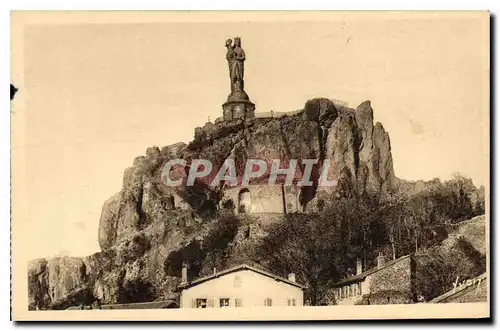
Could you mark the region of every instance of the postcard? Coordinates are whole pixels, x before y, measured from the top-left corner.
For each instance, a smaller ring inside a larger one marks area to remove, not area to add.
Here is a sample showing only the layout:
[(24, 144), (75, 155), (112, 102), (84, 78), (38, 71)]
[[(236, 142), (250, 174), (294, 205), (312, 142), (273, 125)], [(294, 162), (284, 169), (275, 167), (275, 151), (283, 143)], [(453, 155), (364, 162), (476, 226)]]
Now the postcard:
[(485, 11), (264, 12), (82, 11), (12, 11), (11, 16), (11, 214), (12, 320), (150, 320), (173, 321), (328, 320), (490, 318), (490, 200), (490, 14)]

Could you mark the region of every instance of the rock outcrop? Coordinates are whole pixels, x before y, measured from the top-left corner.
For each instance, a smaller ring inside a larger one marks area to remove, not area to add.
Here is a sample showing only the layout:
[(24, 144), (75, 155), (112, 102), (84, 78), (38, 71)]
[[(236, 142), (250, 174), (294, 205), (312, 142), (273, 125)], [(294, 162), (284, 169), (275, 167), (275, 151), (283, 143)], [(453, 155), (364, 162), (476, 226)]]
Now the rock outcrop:
[[(124, 171), (122, 189), (104, 203), (99, 225), (98, 238), (101, 251), (82, 259), (71, 258), (41, 259), (30, 263), (28, 279), (30, 306), (59, 309), (96, 298), (103, 303), (125, 303), (131, 300), (145, 301), (167, 299), (172, 296), (179, 281), (182, 261), (190, 261), (194, 277), (200, 275), (218, 260), (216, 256), (225, 256), (227, 261), (236, 261), (243, 251), (251, 251), (254, 239), (266, 235), (265, 226), (239, 220), (233, 216), (221, 216), (216, 212), (224, 196), (224, 185), (213, 187), (209, 181), (198, 180), (194, 186), (167, 187), (162, 180), (164, 163), (173, 159), (185, 159), (189, 165), (191, 159), (209, 159), (217, 170), (227, 158), (234, 158), (238, 173), (242, 173), (246, 160), (250, 158), (290, 160), (315, 159), (332, 161), (331, 176), (338, 180), (338, 186), (326, 188), (315, 186), (303, 189), (300, 195), (300, 203), (305, 211), (314, 210), (319, 196), (342, 197), (370, 191), (382, 194), (389, 194), (396, 189), (397, 183), (393, 168), (389, 135), (380, 123), (373, 124), (373, 110), (368, 100), (353, 110), (323, 98), (309, 100), (302, 111), (294, 115), (275, 118), (259, 118), (211, 123), (196, 129), (193, 141), (188, 144), (179, 143), (161, 148), (149, 147), (144, 156), (137, 157), (131, 166)], [(183, 167), (177, 173), (182, 177), (189, 173), (189, 167)], [(270, 222), (278, 222), (279, 218), (271, 218)]]

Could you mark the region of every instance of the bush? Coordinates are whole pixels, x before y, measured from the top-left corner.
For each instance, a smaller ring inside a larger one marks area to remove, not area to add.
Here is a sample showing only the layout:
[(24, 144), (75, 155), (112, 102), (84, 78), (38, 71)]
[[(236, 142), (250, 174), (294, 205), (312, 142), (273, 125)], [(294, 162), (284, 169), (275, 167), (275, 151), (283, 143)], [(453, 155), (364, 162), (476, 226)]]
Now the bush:
[(123, 285), (119, 288), (118, 293), (117, 299), (118, 303), (129, 303), (148, 302), (155, 301), (156, 297), (154, 286), (150, 282), (145, 280), (138, 279), (133, 281), (125, 281)]

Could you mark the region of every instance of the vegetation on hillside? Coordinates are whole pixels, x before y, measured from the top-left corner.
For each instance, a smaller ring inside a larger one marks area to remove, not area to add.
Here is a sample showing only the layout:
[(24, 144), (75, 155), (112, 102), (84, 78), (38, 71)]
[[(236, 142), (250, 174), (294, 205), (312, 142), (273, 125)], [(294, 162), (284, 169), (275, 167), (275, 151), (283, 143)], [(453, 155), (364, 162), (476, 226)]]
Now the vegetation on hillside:
[[(477, 192), (473, 191), (465, 185), (466, 181), (463, 177), (456, 175), (453, 179), (413, 195), (395, 195), (385, 200), (376, 195), (365, 194), (361, 196), (335, 200), (325, 201), (321, 212), (314, 214), (288, 214), (282, 223), (274, 225), (269, 231), (269, 235), (262, 240), (258, 255), (265, 258), (267, 267), (279, 274), (295, 272), (299, 281), (308, 287), (306, 295), (312, 305), (320, 304), (330, 287), (337, 281), (354, 273), (356, 259), (361, 256), (365, 270), (374, 266), (376, 257), (380, 252), (392, 259), (405, 255), (414, 253), (425, 254), (431, 257), (431, 263), (423, 263), (417, 285), (423, 287), (421, 294), (429, 300), (438, 291), (451, 288), (455, 275), (467, 276), (484, 271), (485, 258), (469, 244), (459, 241), (456, 256), (452, 258), (439, 250), (429, 250), (447, 238), (449, 225), (484, 213), (484, 201), (472, 201)], [(437, 277), (444, 272), (450, 276), (444, 277)], [(461, 263), (460, 259), (470, 261)]]

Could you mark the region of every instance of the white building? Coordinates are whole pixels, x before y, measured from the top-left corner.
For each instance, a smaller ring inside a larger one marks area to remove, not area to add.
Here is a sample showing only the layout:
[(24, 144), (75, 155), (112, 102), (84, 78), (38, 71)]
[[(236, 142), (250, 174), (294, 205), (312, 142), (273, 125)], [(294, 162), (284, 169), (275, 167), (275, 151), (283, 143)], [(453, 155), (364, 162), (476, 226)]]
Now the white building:
[(287, 278), (281, 277), (257, 268), (244, 264), (219, 272), (215, 272), (212, 275), (188, 282), (187, 277), (187, 268), (183, 266), (180, 303), (180, 308), (208, 308), (231, 307), (279, 306), (303, 306), (303, 290), (305, 287), (295, 281), (295, 276), (292, 272)]

